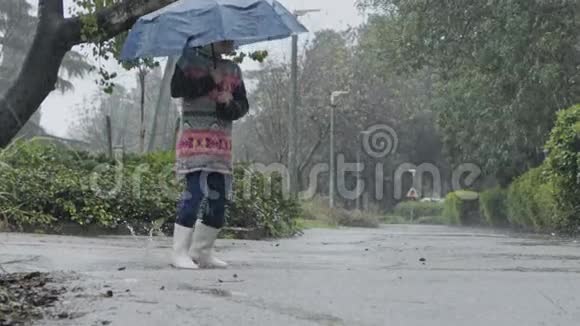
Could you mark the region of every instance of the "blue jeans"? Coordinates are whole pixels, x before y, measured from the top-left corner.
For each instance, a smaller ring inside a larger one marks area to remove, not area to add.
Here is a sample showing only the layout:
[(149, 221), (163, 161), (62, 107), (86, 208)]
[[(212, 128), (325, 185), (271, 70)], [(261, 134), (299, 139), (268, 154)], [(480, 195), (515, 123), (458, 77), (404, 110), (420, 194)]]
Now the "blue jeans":
[(221, 229), (225, 223), (225, 210), (227, 199), (228, 182), (230, 177), (220, 173), (200, 172), (191, 173), (186, 175), (186, 189), (183, 193), (178, 205), (176, 223), (187, 228), (192, 228), (198, 218), (202, 218), (203, 224), (214, 228)]

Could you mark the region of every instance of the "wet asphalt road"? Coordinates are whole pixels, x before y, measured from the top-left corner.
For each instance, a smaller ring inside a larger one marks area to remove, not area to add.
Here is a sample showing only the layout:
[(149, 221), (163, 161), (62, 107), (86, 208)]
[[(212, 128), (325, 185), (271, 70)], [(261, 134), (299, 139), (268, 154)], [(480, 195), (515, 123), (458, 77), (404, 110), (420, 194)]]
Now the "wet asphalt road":
[(453, 325), (534, 326), (580, 325), (580, 243), (549, 238), (514, 236), (488, 230), (424, 226), (387, 226), (377, 229), (309, 230), (302, 237), (277, 241), (241, 241), (219, 240), (218, 253), (233, 265), (227, 270), (179, 271), (169, 267), (170, 239), (121, 237), (84, 238), (0, 233), (0, 264), (7, 272), (50, 271), (66, 279), (65, 285), (69, 290), (57, 308), (58, 312), (67, 312), (72, 319), (38, 321), (38, 325), (383, 325)]

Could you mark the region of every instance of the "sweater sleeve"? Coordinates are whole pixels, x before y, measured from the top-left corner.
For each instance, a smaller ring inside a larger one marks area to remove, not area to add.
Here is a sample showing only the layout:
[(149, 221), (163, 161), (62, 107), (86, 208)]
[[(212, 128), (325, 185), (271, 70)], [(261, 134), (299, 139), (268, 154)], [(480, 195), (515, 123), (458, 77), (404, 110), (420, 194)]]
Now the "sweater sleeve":
[(249, 111), (249, 103), (247, 99), (247, 94), (245, 86), (243, 80), (239, 84), (235, 89), (233, 93), (233, 99), (230, 103), (226, 105), (222, 104), (218, 104), (217, 109), (217, 114), (218, 118), (223, 120), (230, 121), (235, 121), (240, 119), (246, 115)]
[(186, 98), (195, 99), (206, 95), (216, 88), (216, 84), (210, 74), (201, 74), (187, 73), (177, 64), (171, 83), (171, 94), (173, 98)]

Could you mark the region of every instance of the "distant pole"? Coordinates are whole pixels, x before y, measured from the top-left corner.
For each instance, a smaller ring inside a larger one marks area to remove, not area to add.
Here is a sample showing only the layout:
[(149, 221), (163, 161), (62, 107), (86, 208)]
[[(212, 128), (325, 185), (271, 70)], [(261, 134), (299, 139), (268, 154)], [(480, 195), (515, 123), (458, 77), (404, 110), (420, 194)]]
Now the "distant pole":
[(357, 159), (357, 172), (356, 189), (357, 193), (356, 202), (356, 208), (357, 210), (362, 211), (361, 206), (361, 192), (360, 194), (361, 173), (358, 169), (360, 166), (361, 157), (360, 153), (360, 149), (357, 148), (357, 155), (356, 153)]
[(113, 145), (112, 128), (111, 119), (109, 115), (108, 114), (105, 118), (106, 129), (107, 143), (107, 149), (108, 157), (112, 159), (113, 157)]
[(330, 115), (330, 167), (329, 200), (329, 207), (334, 209), (335, 202), (334, 204), (335, 180), (335, 174), (336, 176), (335, 170), (334, 135), (334, 128), (335, 120), (334, 118), (335, 104), (331, 102)]
[[(287, 161), (290, 181), (289, 179), (290, 193), (296, 197), (299, 191), (298, 187), (299, 181), (297, 157), (297, 143), (296, 138), (299, 133), (298, 128), (297, 111), (299, 98), (298, 87), (298, 35), (292, 35), (292, 46), (290, 96), (290, 102), (288, 116), (288, 163)], [(298, 10), (293, 13), (297, 18), (312, 12), (319, 12), (319, 9), (308, 9), (304, 10)]]
[(337, 105), (336, 101), (338, 97), (350, 93), (347, 91), (335, 91), (331, 93), (330, 102), (330, 168), (329, 191), (329, 207), (334, 209), (335, 203), (335, 179), (336, 175), (335, 166), (335, 137), (334, 133), (335, 125), (335, 119), (334, 117), (335, 113), (335, 109)]
[(288, 160), (288, 167), (290, 180), (290, 193), (295, 196), (298, 192), (297, 186), (298, 184), (297, 166), (296, 143), (296, 136), (298, 127), (297, 122), (298, 82), (297, 74), (298, 66), (297, 58), (298, 56), (298, 35), (292, 35), (292, 53), (291, 76), (291, 91), (289, 111), (288, 115), (289, 119), (288, 124), (288, 138), (289, 143)]

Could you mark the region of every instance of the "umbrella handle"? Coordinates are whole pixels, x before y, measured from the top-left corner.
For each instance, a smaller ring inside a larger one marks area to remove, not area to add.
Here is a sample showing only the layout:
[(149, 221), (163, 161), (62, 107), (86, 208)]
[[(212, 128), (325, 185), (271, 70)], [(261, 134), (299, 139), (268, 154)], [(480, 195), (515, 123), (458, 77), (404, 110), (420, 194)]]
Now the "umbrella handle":
[(212, 57), (214, 65), (214, 69), (217, 69), (217, 60), (215, 52), (215, 47), (213, 42), (211, 45), (212, 53)]

